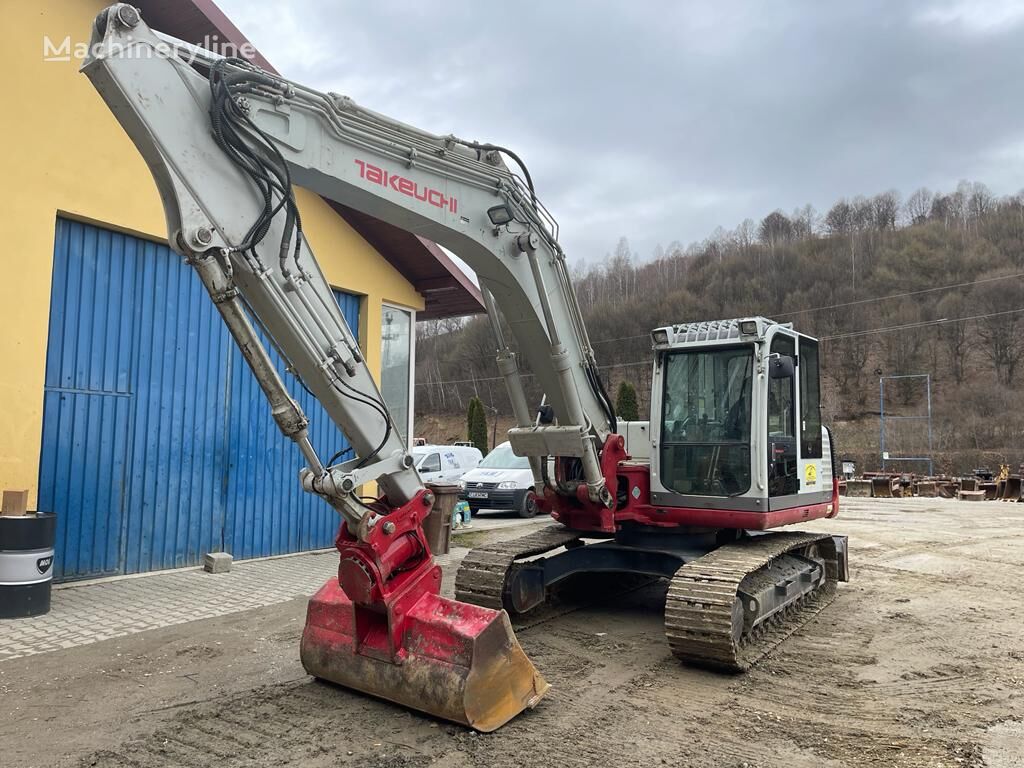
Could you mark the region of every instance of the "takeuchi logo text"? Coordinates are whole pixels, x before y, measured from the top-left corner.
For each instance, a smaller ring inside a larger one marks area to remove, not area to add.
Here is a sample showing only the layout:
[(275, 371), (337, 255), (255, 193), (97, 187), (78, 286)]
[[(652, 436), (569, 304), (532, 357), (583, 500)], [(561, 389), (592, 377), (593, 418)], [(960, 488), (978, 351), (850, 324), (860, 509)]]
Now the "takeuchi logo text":
[(378, 185), (389, 188), (397, 192), (429, 204), (441, 209), (446, 209), (453, 213), (457, 213), (458, 202), (456, 198), (444, 195), (441, 191), (414, 181), (401, 175), (390, 173), (379, 167), (359, 159), (355, 159), (355, 163), (359, 168), (361, 178)]

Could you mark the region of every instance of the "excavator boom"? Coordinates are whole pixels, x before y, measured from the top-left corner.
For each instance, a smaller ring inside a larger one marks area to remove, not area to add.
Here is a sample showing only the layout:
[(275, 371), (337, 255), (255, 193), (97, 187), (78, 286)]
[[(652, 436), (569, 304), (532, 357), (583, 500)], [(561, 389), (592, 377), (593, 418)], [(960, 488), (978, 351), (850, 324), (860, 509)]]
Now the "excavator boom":
[[(598, 458), (601, 444), (615, 431), (614, 411), (602, 386), (552, 217), (546, 212), (530, 186), (505, 166), (500, 148), (447, 136), (436, 136), (375, 113), (338, 94), (321, 93), (260, 70), (240, 60), (223, 60), (197, 50), (182, 59), (124, 3), (102, 12), (84, 70), (147, 161), (163, 197), (171, 246), (186, 253), (223, 253), (233, 268), (233, 283), (338, 426), (348, 435), (365, 471), (357, 480), (378, 479), (392, 501), (407, 501), (415, 491), (414, 474), (385, 464), (402, 445), (397, 436), (377, 451), (386, 420), (372, 406), (357, 403), (337, 389), (334, 373), (363, 393), (371, 390), (355, 344), (337, 309), (330, 306), (329, 289), (304, 239), (297, 237), (285, 211), (266, 219), (261, 248), (241, 249), (265, 211), (264, 190), (231, 149), (231, 117), (240, 124), (241, 142), (252, 141), (287, 181), (451, 249), (476, 272), (489, 309), (500, 314), (539, 381), (554, 419), (537, 426), (524, 396), (515, 358), (502, 340), (498, 363), (510, 390), (518, 428), (510, 437), (519, 455), (532, 456), (538, 488), (542, 482), (540, 456), (579, 456), (589, 499), (611, 506)], [(277, 245), (295, 257), (278, 261)], [(227, 131), (222, 142), (218, 137), (217, 124)], [(496, 314), (490, 318), (500, 335)], [(340, 472), (329, 472), (340, 483)]]

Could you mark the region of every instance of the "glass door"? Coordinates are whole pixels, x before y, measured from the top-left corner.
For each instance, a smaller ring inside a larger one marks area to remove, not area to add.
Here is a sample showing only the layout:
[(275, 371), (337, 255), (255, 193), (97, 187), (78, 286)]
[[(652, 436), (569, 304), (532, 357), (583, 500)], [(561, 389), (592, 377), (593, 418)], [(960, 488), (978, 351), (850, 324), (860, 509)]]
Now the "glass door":
[[(795, 424), (796, 417), (794, 375), (779, 377), (769, 376), (768, 389), (767, 445), (768, 449), (768, 489), (770, 497), (779, 497), (798, 493), (799, 487), (797, 460), (797, 442)], [(772, 341), (770, 352), (795, 361), (796, 347), (795, 337), (779, 333)]]

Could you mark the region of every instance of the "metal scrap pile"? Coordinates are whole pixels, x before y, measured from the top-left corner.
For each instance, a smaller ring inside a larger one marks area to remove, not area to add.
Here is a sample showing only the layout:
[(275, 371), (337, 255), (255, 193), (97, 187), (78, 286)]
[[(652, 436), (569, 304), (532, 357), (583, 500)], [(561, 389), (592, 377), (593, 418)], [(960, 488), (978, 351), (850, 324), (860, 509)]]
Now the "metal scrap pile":
[(883, 498), (931, 497), (953, 498), (969, 501), (997, 500), (1004, 501), (1024, 501), (1022, 482), (1024, 475), (1024, 464), (1017, 474), (1010, 474), (1008, 466), (1004, 465), (997, 476), (981, 471), (976, 471), (974, 476), (966, 477), (932, 476), (920, 477), (911, 474), (865, 473), (861, 477), (839, 480), (839, 494), (845, 496)]

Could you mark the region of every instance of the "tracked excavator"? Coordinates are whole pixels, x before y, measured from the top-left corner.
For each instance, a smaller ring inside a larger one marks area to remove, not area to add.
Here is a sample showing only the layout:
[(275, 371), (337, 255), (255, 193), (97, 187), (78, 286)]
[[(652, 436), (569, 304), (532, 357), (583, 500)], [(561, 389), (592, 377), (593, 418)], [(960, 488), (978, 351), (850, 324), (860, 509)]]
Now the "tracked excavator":
[[(484, 731), (492, 731), (539, 701), (549, 687), (514, 637), (509, 617), (536, 608), (566, 578), (605, 571), (667, 578), (665, 630), (672, 653), (685, 662), (734, 671), (747, 668), (830, 601), (847, 572), (846, 537), (773, 529), (838, 513), (838, 475), (831, 433), (820, 422), (817, 340), (763, 317), (667, 325), (651, 331), (653, 382), (649, 422), (619, 422), (605, 390), (557, 238), (558, 225), (539, 200), (527, 169), (516, 154), (501, 146), (430, 134), (364, 108), (345, 96), (313, 90), (247, 63), (174, 44), (149, 28), (132, 5), (116, 3), (97, 16), (84, 71), (145, 159), (162, 196), (170, 244), (193, 267), (265, 394), (281, 433), (296, 443), (305, 465), (297, 474), (302, 489), (325, 500), (340, 514), (338, 573), (311, 598), (300, 648), (301, 662), (311, 675)], [(537, 502), (555, 523), (527, 537), (471, 550), (456, 575), (456, 600), (440, 596), (441, 573), (421, 528), (436, 499), (422, 482), (304, 235), (293, 184), (449, 248), (476, 271), (517, 425), (508, 435), (514, 452), (531, 462)], [(289, 394), (256, 332), (258, 324), (351, 444), (357, 457), (341, 462), (319, 456), (310, 443), (307, 418)], [(544, 392), (543, 401), (530, 408), (507, 330)], [(373, 480), (379, 492), (371, 499), (359, 491)]]

